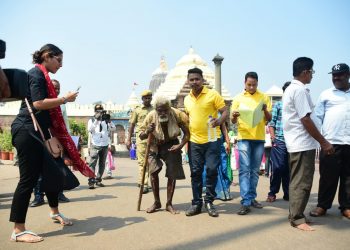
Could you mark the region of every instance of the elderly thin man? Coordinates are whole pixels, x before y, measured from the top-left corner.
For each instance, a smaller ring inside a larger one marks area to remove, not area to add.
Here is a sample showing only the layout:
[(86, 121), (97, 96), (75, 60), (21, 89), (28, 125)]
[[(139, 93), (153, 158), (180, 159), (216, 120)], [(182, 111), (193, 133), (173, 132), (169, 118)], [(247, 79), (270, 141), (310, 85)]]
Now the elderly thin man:
[[(173, 208), (172, 201), (175, 189), (176, 180), (185, 179), (185, 175), (183, 170), (182, 163), (181, 149), (187, 142), (189, 138), (188, 118), (186, 114), (174, 108), (171, 108), (170, 102), (165, 96), (158, 96), (155, 100), (155, 110), (151, 111), (146, 117), (141, 127), (139, 136), (141, 140), (146, 139), (151, 132), (154, 138), (151, 145), (149, 159), (148, 158), (152, 188), (155, 200), (153, 205), (147, 209), (147, 213), (152, 213), (161, 208), (161, 204), (159, 194), (159, 179), (158, 175), (162, 168), (162, 160), (166, 163), (166, 177), (168, 178), (167, 187), (167, 197), (166, 210), (173, 214), (178, 212)], [(178, 138), (181, 134), (181, 130), (183, 135), (183, 136), (180, 144)]]
[(325, 215), (327, 210), (331, 208), (337, 189), (339, 181), (339, 186), (338, 199), (340, 207), (339, 208), (343, 216), (350, 219), (350, 129), (350, 85), (349, 81), (350, 75), (349, 66), (343, 63), (332, 66), (332, 75), (333, 87), (321, 93), (315, 108), (315, 122), (321, 129), (323, 136), (334, 146), (335, 153), (331, 155), (326, 154), (323, 150), (320, 153), (320, 162), (319, 167), (320, 171), (320, 175), (318, 195), (318, 203), (316, 208), (310, 212), (311, 216), (317, 217)]

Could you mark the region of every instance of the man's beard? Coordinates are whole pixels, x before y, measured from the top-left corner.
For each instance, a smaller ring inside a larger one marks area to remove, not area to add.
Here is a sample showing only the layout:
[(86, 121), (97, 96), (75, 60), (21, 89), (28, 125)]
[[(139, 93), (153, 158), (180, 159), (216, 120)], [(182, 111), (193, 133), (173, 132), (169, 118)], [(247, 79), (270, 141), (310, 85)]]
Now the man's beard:
[(159, 122), (162, 123), (168, 122), (169, 119), (168, 116), (162, 116), (164, 117), (160, 116), (159, 117)]

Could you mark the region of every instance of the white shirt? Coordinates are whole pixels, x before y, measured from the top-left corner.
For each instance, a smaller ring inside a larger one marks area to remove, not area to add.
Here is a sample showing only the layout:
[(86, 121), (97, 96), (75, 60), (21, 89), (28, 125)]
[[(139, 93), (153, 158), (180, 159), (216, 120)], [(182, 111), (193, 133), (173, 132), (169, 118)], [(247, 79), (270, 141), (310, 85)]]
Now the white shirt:
[(114, 131), (116, 130), (115, 125), (111, 122), (107, 124), (105, 121), (100, 121), (96, 119), (90, 119), (88, 122), (88, 130), (91, 134), (91, 143), (96, 146), (106, 146), (110, 143), (109, 134), (110, 131)]
[(284, 93), (282, 103), (283, 101), (282, 118), (284, 135), (287, 148), (288, 152), (300, 152), (314, 149), (318, 148), (318, 143), (306, 130), (301, 121), (307, 114), (311, 114), (313, 110), (314, 106), (311, 97), (309, 93), (309, 89), (301, 82), (297, 80), (292, 80), (291, 83)]
[(327, 140), (332, 144), (346, 145), (350, 145), (350, 90), (344, 91), (339, 90), (334, 87), (322, 92), (318, 100), (314, 111), (315, 115), (315, 123), (318, 127), (325, 138)]
[(71, 134), (69, 122), (66, 109), (66, 105), (64, 104), (60, 105), (60, 106), (62, 113), (63, 118), (65, 123), (65, 125), (69, 134)]

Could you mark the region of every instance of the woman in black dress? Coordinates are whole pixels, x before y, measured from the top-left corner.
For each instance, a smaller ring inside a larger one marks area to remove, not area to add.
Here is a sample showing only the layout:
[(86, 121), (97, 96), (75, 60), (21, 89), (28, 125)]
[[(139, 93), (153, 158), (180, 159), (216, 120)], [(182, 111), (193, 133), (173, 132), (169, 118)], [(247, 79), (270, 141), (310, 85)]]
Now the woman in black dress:
[[(30, 198), (34, 186), (35, 186), (42, 171), (46, 150), (44, 146), (39, 132), (35, 130), (33, 121), (24, 100), (21, 105), (19, 113), (13, 123), (12, 128), (13, 143), (16, 148), (18, 153), (19, 163), (20, 179), (14, 195), (11, 208), (10, 221), (14, 223), (14, 230), (10, 240), (21, 242), (39, 242), (44, 239), (33, 232), (26, 230), (25, 221)], [(63, 97), (50, 98), (51, 82), (48, 73), (54, 74), (62, 67), (63, 53), (59, 48), (51, 44), (47, 44), (33, 54), (33, 63), (37, 64), (28, 72), (29, 78), (29, 84), (27, 94), (27, 99), (40, 126), (46, 139), (50, 138), (49, 129), (54, 121), (50, 117), (50, 111), (64, 103), (69, 102), (74, 102), (78, 93), (69, 92)], [(62, 225), (72, 225), (72, 221), (62, 215), (58, 209), (58, 192), (52, 192), (45, 191), (47, 196), (50, 208), (50, 216), (54, 221), (58, 222)]]

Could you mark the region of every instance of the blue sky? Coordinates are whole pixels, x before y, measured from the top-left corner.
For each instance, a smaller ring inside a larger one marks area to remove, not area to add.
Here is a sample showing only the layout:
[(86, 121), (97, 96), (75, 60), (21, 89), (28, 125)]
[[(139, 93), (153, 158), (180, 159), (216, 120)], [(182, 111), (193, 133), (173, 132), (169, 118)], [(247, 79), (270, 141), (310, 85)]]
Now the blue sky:
[(321, 91), (332, 86), (331, 78), (328, 74), (332, 65), (342, 62), (350, 64), (350, 0), (331, 0), (249, 1), (219, 0), (215, 1), (197, 0), (188, 1), (182, 0), (172, 1), (158, 0), (136, 1), (132, 0), (124, 1), (87, 1), (0, 0), (0, 39), (7, 41), (7, 51), (6, 58), (0, 61), (2, 67), (6, 68), (14, 67), (28, 70), (32, 67), (31, 54), (47, 43), (53, 43), (64, 51), (63, 67), (53, 76), (61, 82), (62, 93), (82, 86), (77, 102), (83, 104), (101, 100), (105, 101), (109, 100), (121, 104), (125, 103), (131, 92), (133, 82), (137, 82), (136, 94), (148, 88), (152, 73), (159, 65), (161, 55), (165, 55), (169, 68), (173, 68), (175, 64), (188, 50), (190, 46), (214, 69), (212, 58), (218, 53), (224, 57), (222, 68), (222, 82), (233, 96), (243, 90), (244, 73), (255, 70), (259, 76), (259, 88), (264, 91), (274, 84), (280, 86), (286, 81), (292, 79), (292, 63), (295, 58), (306, 55), (314, 60), (316, 73), (310, 87), (315, 102)]

